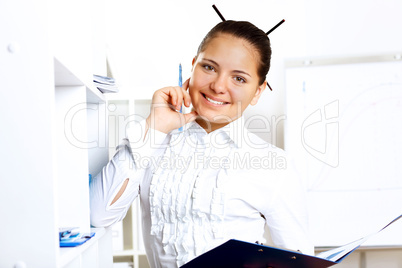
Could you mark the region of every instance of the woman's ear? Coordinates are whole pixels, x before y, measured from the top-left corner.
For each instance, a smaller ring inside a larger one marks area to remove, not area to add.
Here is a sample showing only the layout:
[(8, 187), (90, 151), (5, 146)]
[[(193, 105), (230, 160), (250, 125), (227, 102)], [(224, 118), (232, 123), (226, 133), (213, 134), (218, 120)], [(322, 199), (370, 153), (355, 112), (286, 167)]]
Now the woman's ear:
[(197, 58), (197, 56), (195, 56), (192, 61), (192, 67), (191, 71), (193, 71), (195, 62), (196, 62)]
[(267, 85), (267, 81), (263, 81), (265, 82), (258, 87), (254, 96), (250, 103), (250, 104), (254, 106), (258, 101), (262, 93), (265, 89)]

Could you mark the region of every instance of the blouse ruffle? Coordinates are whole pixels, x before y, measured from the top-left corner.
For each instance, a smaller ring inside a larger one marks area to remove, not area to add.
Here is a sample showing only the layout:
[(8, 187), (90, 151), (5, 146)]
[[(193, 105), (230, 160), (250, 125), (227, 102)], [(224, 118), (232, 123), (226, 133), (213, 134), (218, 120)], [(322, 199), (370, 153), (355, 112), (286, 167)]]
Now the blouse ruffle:
[[(233, 144), (229, 144), (224, 150), (220, 149), (216, 150), (214, 146), (210, 146), (207, 134), (200, 136), (194, 130), (190, 129), (186, 131), (174, 133), (164, 156), (170, 158), (168, 168), (160, 163), (159, 167), (155, 169), (151, 182), (149, 195), (151, 218), (151, 234), (162, 238), (162, 244), (165, 254), (176, 256), (176, 262), (179, 267), (197, 256), (219, 244), (224, 237), (224, 230), (223, 223), (225, 212), (225, 182), (228, 178), (226, 167), (221, 168), (215, 177), (212, 187), (212, 197), (209, 201), (205, 198), (203, 189), (210, 189), (211, 181), (205, 176), (209, 174), (203, 174), (204, 165), (208, 165), (212, 156), (219, 157), (218, 153), (222, 155), (224, 160), (228, 158)], [(222, 143), (230, 143), (231, 141), (225, 132), (221, 132), (217, 138)], [(198, 162), (197, 156), (202, 155), (202, 163)], [(185, 146), (189, 141), (191, 145)], [(179, 140), (184, 138), (185, 142)]]

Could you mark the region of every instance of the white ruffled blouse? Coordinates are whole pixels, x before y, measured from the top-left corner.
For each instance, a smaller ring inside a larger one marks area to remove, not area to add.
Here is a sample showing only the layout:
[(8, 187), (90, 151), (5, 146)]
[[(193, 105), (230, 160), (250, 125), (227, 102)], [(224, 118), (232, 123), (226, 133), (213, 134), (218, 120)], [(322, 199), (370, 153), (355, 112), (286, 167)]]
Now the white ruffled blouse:
[[(209, 134), (195, 122), (187, 124), (182, 130), (176, 130), (166, 135), (151, 128), (144, 138), (145, 121), (137, 124), (127, 132), (127, 137), (117, 149), (115, 156), (91, 182), (91, 224), (96, 227), (108, 226), (123, 219), (134, 199), (140, 194), (143, 222), (143, 236), (148, 260), (151, 267), (179, 267), (203, 253), (233, 238), (250, 242), (264, 242), (264, 224), (268, 225), (273, 242), (276, 246), (301, 251), (307, 254), (313, 254), (313, 248), (307, 235), (307, 219), (302, 186), (292, 170), (290, 161), (282, 150), (267, 143), (243, 127), (243, 117), (224, 127)], [(110, 205), (123, 183), (128, 178), (129, 182), (123, 194), (114, 204)]]

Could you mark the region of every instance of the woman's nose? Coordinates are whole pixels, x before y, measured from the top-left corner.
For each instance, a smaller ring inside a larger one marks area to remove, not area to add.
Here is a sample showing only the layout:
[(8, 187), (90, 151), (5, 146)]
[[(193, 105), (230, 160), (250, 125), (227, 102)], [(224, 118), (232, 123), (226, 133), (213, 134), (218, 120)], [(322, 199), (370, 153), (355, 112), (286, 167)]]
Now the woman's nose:
[(214, 92), (218, 94), (222, 94), (226, 92), (227, 90), (227, 81), (224, 75), (221, 74), (217, 76), (216, 77), (212, 83), (211, 84), (211, 88)]

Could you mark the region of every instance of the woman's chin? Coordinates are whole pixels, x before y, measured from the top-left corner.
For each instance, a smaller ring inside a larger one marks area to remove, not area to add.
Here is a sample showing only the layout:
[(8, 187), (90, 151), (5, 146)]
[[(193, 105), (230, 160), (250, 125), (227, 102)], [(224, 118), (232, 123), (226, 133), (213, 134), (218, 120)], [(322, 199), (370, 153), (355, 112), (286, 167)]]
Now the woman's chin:
[(227, 118), (223, 120), (222, 119), (218, 120), (204, 116), (201, 116), (199, 115), (196, 120), (197, 123), (209, 133), (210, 132), (225, 126), (233, 121), (232, 119), (228, 118)]

